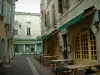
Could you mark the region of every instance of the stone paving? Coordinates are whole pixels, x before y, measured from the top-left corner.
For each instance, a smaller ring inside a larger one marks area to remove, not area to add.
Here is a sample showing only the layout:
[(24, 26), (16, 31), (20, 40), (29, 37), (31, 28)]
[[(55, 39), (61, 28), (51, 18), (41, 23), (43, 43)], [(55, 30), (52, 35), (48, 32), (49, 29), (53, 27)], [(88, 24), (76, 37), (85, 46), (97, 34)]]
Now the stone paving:
[(7, 69), (6, 67), (4, 73), (0, 74), (1, 75), (33, 75), (33, 74), (30, 67), (26, 58), (28, 56), (16, 56), (14, 60), (12, 60), (10, 65)]

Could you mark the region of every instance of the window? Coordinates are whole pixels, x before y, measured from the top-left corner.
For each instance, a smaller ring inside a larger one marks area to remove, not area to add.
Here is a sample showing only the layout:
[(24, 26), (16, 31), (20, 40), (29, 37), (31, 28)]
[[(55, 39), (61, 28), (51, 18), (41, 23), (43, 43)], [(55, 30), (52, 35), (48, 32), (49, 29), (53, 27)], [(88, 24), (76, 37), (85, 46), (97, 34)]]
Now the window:
[(58, 11), (59, 13), (63, 13), (63, 9), (62, 4), (63, 0), (58, 0)]
[(49, 4), (51, 0), (47, 0), (47, 4)]
[(56, 21), (55, 14), (55, 5), (53, 5), (52, 8), (52, 20), (53, 26), (55, 23), (55, 19)]
[(14, 29), (14, 35), (18, 35), (18, 29)]
[(91, 50), (91, 56), (92, 60), (97, 60), (97, 56), (96, 47), (96, 40), (95, 35), (90, 29), (90, 41), (91, 39), (90, 44), (91, 48), (90, 46)]
[(89, 59), (89, 55), (88, 42), (88, 33), (83, 33), (81, 36), (81, 43), (82, 55), (82, 59)]
[(63, 8), (69, 9), (70, 6), (69, 1), (70, 0), (63, 0)]
[(69, 0), (58, 0), (58, 11), (59, 13), (63, 13), (67, 8), (68, 10), (70, 6), (69, 1)]
[(31, 28), (27, 28), (27, 35), (32, 35), (30, 34), (31, 30), (30, 32)]
[(80, 42), (79, 38), (79, 34), (78, 32), (75, 40), (76, 45), (75, 43), (75, 58), (80, 58), (80, 44), (79, 40)]
[(80, 59), (84, 59), (97, 60), (97, 56), (96, 45), (96, 40), (95, 35), (92, 31), (92, 30), (86, 27), (82, 28), (81, 28), (79, 32), (77, 34), (75, 38), (75, 58)]
[(50, 17), (49, 10), (46, 14), (47, 23), (47, 27), (50, 27)]
[(45, 25), (47, 28), (47, 15), (45, 13)]
[(0, 12), (3, 16), (3, 12), (4, 4), (4, 0), (0, 0)]
[(45, 15), (45, 25), (49, 30), (50, 24), (50, 15), (48, 10)]

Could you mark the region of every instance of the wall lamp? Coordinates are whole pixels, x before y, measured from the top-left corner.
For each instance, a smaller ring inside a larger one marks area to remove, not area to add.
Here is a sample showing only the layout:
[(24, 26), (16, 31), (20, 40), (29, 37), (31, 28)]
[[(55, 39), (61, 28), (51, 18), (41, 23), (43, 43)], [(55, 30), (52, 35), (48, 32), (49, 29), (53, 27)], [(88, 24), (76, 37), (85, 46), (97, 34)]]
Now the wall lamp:
[(100, 21), (95, 21), (94, 25), (96, 29), (97, 28), (99, 31), (99, 25)]

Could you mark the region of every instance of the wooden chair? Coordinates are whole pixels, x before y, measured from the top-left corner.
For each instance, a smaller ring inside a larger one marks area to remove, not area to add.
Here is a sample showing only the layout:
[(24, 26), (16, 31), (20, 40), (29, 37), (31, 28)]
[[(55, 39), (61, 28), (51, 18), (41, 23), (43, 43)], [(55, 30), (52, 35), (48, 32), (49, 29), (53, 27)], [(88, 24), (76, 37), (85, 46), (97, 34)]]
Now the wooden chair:
[(100, 75), (100, 72), (96, 72), (98, 73), (88, 74), (89, 75)]
[(66, 69), (66, 68), (63, 67), (64, 65), (65, 64), (57, 63), (56, 70), (56, 75), (63, 75), (66, 74), (64, 75), (69, 74), (71, 73), (71, 71)]
[(56, 57), (52, 57), (52, 58), (47, 59), (46, 64), (48, 66), (53, 66), (55, 64), (52, 62), (48, 60), (56, 60), (57, 58)]

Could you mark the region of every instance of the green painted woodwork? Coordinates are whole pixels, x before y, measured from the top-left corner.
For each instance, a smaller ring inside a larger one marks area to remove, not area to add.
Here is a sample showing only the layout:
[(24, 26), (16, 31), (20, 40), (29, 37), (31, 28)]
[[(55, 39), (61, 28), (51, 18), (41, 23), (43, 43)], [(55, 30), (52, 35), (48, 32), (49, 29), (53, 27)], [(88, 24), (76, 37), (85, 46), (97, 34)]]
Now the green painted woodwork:
[(80, 14), (69, 21), (63, 25), (59, 27), (59, 30), (65, 30), (63, 29), (67, 28), (72, 25), (80, 21), (83, 17), (83, 13), (80, 13)]

